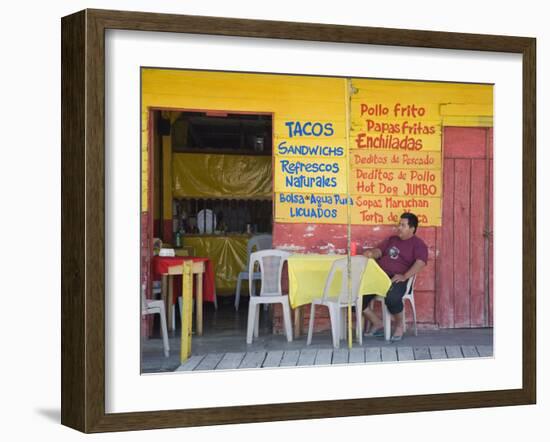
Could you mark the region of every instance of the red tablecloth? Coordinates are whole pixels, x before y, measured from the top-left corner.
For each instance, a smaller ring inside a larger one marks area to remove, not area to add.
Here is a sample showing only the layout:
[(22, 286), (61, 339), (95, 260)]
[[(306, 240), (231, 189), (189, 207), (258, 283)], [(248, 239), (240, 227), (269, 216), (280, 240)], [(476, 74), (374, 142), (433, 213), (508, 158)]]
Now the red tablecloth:
[[(172, 266), (181, 265), (184, 261), (191, 260), (194, 262), (205, 262), (205, 271), (203, 275), (203, 301), (208, 302), (214, 302), (215, 295), (214, 271), (212, 262), (209, 258), (197, 257), (182, 257), (178, 256), (174, 257), (166, 257), (154, 256), (152, 262), (153, 280), (160, 280), (162, 274), (168, 273), (168, 268)], [(176, 303), (178, 298), (181, 294), (182, 285), (181, 276), (173, 276), (173, 289), (174, 297), (173, 302)], [(197, 285), (194, 283), (194, 296), (196, 296)]]

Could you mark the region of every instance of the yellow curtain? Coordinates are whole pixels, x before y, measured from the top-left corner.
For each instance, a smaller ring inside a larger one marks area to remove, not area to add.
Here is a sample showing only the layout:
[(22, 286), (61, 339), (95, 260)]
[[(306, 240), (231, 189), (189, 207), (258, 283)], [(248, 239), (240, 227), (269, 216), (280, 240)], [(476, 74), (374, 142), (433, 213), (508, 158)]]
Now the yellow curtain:
[[(218, 295), (230, 294), (234, 294), (238, 275), (241, 271), (245, 270), (247, 263), (247, 245), (250, 235), (242, 235), (222, 236), (210, 235), (198, 236), (190, 235), (184, 237), (184, 246), (189, 246), (193, 247), (195, 256), (207, 256), (212, 260), (215, 271), (215, 286)], [(248, 287), (245, 282), (243, 285), (243, 292)]]
[(225, 198), (272, 199), (272, 156), (205, 154), (175, 153), (172, 158), (172, 165), (173, 198)]

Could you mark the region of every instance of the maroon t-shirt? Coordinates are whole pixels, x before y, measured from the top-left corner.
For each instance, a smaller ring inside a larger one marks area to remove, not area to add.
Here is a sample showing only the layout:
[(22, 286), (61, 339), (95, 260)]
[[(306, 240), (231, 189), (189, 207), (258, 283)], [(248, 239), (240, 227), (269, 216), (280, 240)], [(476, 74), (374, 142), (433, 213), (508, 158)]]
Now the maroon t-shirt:
[(426, 244), (418, 237), (414, 236), (406, 240), (402, 240), (397, 236), (393, 236), (379, 243), (376, 247), (382, 251), (382, 257), (377, 261), (381, 268), (391, 277), (397, 274), (403, 274), (419, 259), (427, 263), (428, 257), (428, 252)]

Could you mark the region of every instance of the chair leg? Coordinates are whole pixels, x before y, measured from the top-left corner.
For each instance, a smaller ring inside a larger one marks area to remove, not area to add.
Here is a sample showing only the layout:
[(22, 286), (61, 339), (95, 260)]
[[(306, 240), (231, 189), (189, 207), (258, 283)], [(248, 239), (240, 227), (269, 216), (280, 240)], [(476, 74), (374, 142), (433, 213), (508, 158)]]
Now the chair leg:
[(255, 303), (252, 298), (249, 303), (248, 312), (247, 332), (247, 336), (246, 340), (247, 344), (251, 344), (252, 342), (252, 338), (254, 329), (255, 321), (256, 303)]
[(163, 345), (164, 353), (165, 357), (169, 357), (169, 344), (167, 326), (166, 316), (164, 306), (163, 304), (160, 309), (161, 331), (163, 341)]
[(386, 341), (390, 341), (391, 337), (391, 315), (384, 301), (382, 301), (383, 320), (384, 326), (384, 333), (385, 339)]
[(340, 314), (339, 310), (340, 310), (339, 306), (335, 304), (330, 303), (328, 306), (329, 310), (331, 326), (333, 345), (334, 348), (339, 348), (339, 342), (340, 338), (339, 334), (340, 326), (339, 322)]
[(285, 300), (287, 301), (282, 303), (283, 311), (284, 322), (287, 339), (288, 342), (292, 342), (293, 338), (292, 333), (292, 325), (290, 311), (290, 307), (288, 301), (289, 300)]
[(414, 300), (410, 300), (411, 305), (413, 314), (414, 326), (415, 337), (416, 335), (417, 337), (417, 321), (415, 305)]
[(362, 344), (362, 307), (359, 303), (357, 304), (356, 305), (356, 339), (361, 346)]
[(339, 340), (345, 339), (346, 333), (346, 316), (344, 308), (339, 308), (338, 313), (339, 311)]
[(255, 310), (254, 337), (257, 338), (258, 338), (259, 334), (259, 330), (260, 310), (260, 304), (256, 304)]
[(310, 345), (312, 340), (312, 335), (314, 326), (315, 308), (315, 304), (312, 303), (311, 305), (309, 321), (308, 329), (307, 344), (308, 345)]
[(240, 297), (241, 285), (242, 279), (240, 275), (238, 277), (236, 290), (235, 295), (235, 301), (234, 306), (235, 304), (235, 310), (239, 311), (238, 310), (240, 301)]
[(176, 328), (176, 309), (172, 307), (171, 312), (171, 324), (172, 330), (175, 330)]
[(256, 281), (259, 279), (255, 279), (254, 274), (250, 275), (248, 280), (250, 287), (251, 294), (254, 296), (256, 295)]
[(403, 334), (407, 333), (406, 332), (406, 314), (405, 309), (406, 311), (406, 306), (405, 304), (406, 298), (403, 298), (403, 303), (402, 320)]

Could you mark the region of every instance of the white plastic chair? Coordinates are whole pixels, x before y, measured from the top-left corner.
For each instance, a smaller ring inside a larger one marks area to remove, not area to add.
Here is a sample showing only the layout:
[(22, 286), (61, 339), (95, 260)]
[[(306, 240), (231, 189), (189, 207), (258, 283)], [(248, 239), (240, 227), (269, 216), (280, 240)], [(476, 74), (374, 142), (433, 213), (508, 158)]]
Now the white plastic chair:
[[(414, 287), (416, 279), (416, 275), (414, 275), (408, 279), (405, 294), (402, 299), (404, 305), (407, 300), (409, 301), (413, 314), (415, 336), (417, 336), (417, 322), (414, 295)], [(372, 302), (379, 301), (382, 306), (382, 319), (384, 326), (384, 332), (385, 340), (388, 341), (391, 339), (391, 315), (385, 304), (385, 297), (376, 296)], [(403, 324), (403, 333), (406, 333), (406, 328), (405, 309), (404, 307), (402, 316)], [(368, 326), (365, 323), (365, 328)]]
[[(161, 281), (153, 281), (152, 286), (152, 292), (153, 296), (162, 294)], [(171, 320), (172, 329), (175, 330), (176, 328), (176, 311), (173, 307), (170, 320)], [(182, 305), (182, 298), (180, 295), (178, 298), (178, 304), (180, 315), (180, 319), (181, 317)], [(216, 308), (217, 310), (217, 306), (216, 304)], [(171, 280), (170, 283), (172, 283)]]
[(170, 353), (169, 344), (167, 326), (165, 308), (163, 300), (158, 300), (146, 299), (145, 293), (146, 289), (146, 285), (142, 285), (141, 294), (142, 312), (142, 316), (150, 314), (159, 314), (161, 323), (161, 332), (163, 341), (164, 355), (165, 357), (169, 357), (169, 351)]
[(282, 303), (285, 332), (288, 342), (292, 342), (292, 333), (290, 309), (288, 294), (283, 294), (281, 287), (281, 275), (284, 262), (290, 256), (289, 252), (278, 250), (263, 250), (250, 254), (249, 273), (252, 274), (256, 262), (259, 262), (261, 277), (261, 287), (260, 294), (256, 295), (251, 286), (250, 289), (250, 298), (248, 312), (247, 334), (246, 343), (252, 344), (252, 336), (258, 338), (259, 328), (260, 304), (267, 304)]
[[(238, 310), (240, 301), (241, 284), (242, 280), (249, 280), (249, 284), (255, 292), (254, 284), (253, 280), (260, 280), (261, 278), (260, 272), (253, 272), (253, 267), (249, 272), (250, 255), (255, 251), (267, 250), (272, 248), (272, 235), (266, 234), (264, 235), (257, 235), (250, 238), (247, 244), (247, 252), (248, 260), (244, 271), (240, 272), (238, 276), (235, 297), (235, 309)], [(252, 273), (252, 278), (249, 277)]]
[(160, 279), (159, 281), (153, 281), (152, 284), (152, 292), (153, 296), (158, 295), (156, 294), (160, 295), (162, 291), (161, 283)]
[[(315, 305), (323, 305), (328, 307), (330, 316), (333, 344), (334, 348), (338, 348), (341, 337), (345, 335), (344, 327), (347, 317), (346, 310), (350, 302), (350, 296), (348, 292), (348, 257), (334, 261), (326, 281), (322, 298), (313, 300), (311, 308), (307, 341), (307, 345), (311, 344), (315, 315)], [(362, 296), (359, 296), (359, 290), (363, 274), (365, 270), (368, 259), (363, 256), (351, 256), (351, 305), (355, 306), (356, 314), (356, 338), (361, 345), (362, 343)], [(329, 296), (330, 288), (337, 273), (341, 274), (342, 281), (337, 295)]]

